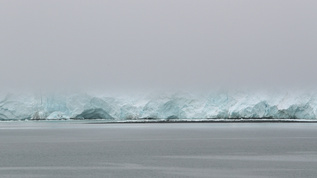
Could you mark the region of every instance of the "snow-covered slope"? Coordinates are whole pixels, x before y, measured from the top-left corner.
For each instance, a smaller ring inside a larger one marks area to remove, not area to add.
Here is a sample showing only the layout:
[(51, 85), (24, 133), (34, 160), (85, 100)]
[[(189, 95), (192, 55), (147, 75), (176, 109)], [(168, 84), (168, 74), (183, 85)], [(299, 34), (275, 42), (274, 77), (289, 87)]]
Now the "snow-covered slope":
[(107, 119), (118, 120), (148, 118), (169, 119), (197, 119), (218, 118), (222, 119), (231, 118), (245, 118), (300, 119), (317, 119), (317, 96), (316, 92), (286, 92), (217, 92), (206, 94), (197, 94), (181, 92), (177, 93), (157, 93), (151, 94), (123, 96), (117, 95), (93, 94), (80, 93), (66, 94), (48, 94), (44, 95), (28, 94), (0, 94), (0, 120), (15, 119), (68, 119), (72, 118), (83, 119)]

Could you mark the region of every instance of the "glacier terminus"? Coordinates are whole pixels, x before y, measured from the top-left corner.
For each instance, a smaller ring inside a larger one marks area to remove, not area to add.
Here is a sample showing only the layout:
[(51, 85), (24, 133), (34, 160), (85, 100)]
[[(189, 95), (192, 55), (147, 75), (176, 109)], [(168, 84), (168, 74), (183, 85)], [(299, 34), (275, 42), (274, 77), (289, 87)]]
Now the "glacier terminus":
[(213, 92), (202, 94), (186, 92), (154, 93), (149, 93), (134, 95), (119, 95), (88, 93), (55, 94), (7, 93), (0, 94), (0, 120), (40, 120), (63, 119), (103, 119), (116, 121), (146, 119), (220, 119), (241, 118), (250, 119), (254, 118), (259, 119), (317, 119), (317, 97), (316, 92), (292, 92), (288, 91), (282, 92), (236, 92)]

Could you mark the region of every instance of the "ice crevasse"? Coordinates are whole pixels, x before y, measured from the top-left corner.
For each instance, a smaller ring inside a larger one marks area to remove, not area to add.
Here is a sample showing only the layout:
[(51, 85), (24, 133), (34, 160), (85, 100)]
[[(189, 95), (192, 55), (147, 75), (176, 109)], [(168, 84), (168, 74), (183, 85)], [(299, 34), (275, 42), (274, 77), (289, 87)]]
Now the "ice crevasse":
[(47, 119), (102, 119), (117, 120), (140, 119), (217, 119), (244, 118), (255, 118), (260, 119), (264, 118), (277, 119), (317, 119), (317, 92), (286, 92), (213, 92), (206, 94), (191, 93), (187, 92), (169, 93), (154, 93), (125, 96), (118, 95), (83, 93), (61, 94), (40, 94), (2, 93), (0, 96), (0, 120)]

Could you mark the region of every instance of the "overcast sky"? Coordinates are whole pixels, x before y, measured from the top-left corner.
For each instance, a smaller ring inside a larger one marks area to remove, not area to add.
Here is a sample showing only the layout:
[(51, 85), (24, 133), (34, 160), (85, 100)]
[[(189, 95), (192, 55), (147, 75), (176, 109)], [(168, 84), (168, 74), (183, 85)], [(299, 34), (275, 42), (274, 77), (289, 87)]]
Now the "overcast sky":
[(304, 87), (312, 85), (317, 86), (317, 0), (208, 0), (204, 1), (196, 0), (115, 0), (111, 1), (47, 0), (22, 0), (18, 1), (10, 0), (0, 0), (0, 86), (26, 87), (41, 86), (104, 88), (137, 87), (145, 88), (166, 87), (182, 88), (191, 86), (213, 88), (220, 85), (233, 87), (246, 85), (255, 86), (259, 85), (268, 86), (288, 85)]

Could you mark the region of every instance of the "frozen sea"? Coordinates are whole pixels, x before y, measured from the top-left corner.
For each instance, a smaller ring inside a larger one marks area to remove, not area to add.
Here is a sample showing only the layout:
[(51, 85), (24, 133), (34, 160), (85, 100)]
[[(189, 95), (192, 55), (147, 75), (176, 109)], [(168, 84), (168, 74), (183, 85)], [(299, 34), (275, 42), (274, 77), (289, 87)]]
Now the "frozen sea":
[(32, 121), (28, 122), (0, 122), (0, 176), (5, 178), (36, 177), (143, 177), (265, 177), (281, 177), (290, 178), (317, 177), (317, 123), (136, 123), (90, 124), (86, 121)]

